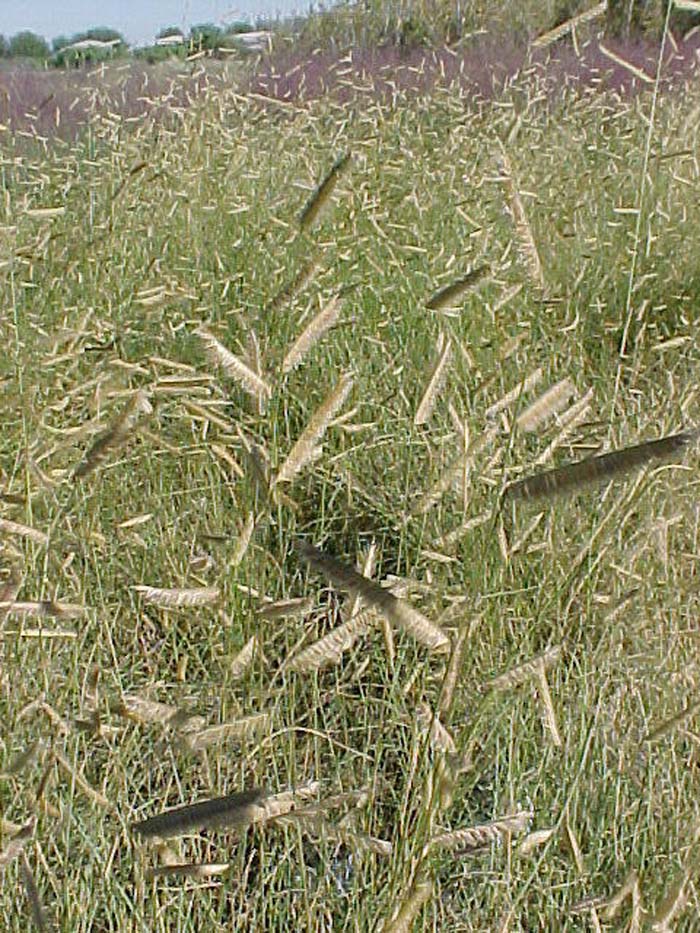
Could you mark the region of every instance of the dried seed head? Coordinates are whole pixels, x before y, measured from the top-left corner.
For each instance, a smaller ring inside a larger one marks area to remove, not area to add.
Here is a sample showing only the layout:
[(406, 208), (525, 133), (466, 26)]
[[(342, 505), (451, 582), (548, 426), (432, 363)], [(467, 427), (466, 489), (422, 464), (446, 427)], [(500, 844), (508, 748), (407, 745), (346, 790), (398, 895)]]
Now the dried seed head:
[(541, 473), (513, 483), (506, 488), (505, 495), (512, 499), (528, 499), (551, 496), (572, 491), (592, 482), (609, 479), (641, 467), (653, 461), (664, 461), (678, 454), (697, 438), (698, 432), (694, 430), (644, 443), (580, 461), (560, 468)]
[(242, 360), (233, 354), (204, 327), (200, 327), (194, 332), (203, 343), (204, 349), (211, 363), (216, 366), (220, 366), (223, 372), (239, 384), (243, 390), (257, 400), (264, 401), (272, 395), (272, 389), (265, 379), (256, 372)]

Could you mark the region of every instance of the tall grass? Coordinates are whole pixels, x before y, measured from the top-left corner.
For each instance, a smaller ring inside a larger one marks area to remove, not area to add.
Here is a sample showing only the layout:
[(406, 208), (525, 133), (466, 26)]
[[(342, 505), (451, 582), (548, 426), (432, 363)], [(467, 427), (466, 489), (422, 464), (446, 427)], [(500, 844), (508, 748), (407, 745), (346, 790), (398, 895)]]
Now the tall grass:
[[(692, 444), (673, 459), (550, 499), (503, 497), (503, 490), (538, 471), (651, 441), (697, 424), (699, 176), (696, 153), (700, 96), (693, 86), (660, 97), (649, 129), (650, 97), (569, 85), (555, 98), (539, 69), (515, 77), (493, 100), (476, 99), (458, 82), (430, 93), (275, 104), (228, 88), (204, 95), (196, 105), (128, 133), (110, 120), (74, 147), (3, 150), (2, 336), (0, 472), (0, 668), (3, 912), (7, 930), (26, 930), (31, 910), (66, 930), (361, 929), (577, 929), (606, 920), (692, 918), (699, 908), (693, 883), (699, 804), (695, 723), (698, 518)], [(353, 155), (312, 229), (299, 229), (303, 207), (340, 152)], [(441, 336), (450, 351), (449, 375), (431, 397), (429, 417), (417, 419)], [(145, 826), (179, 827), (190, 835), (157, 843), (140, 838), (133, 825), (195, 802), (201, 806)], [(343, 312), (283, 364), (316, 314), (339, 294)], [(490, 274), (437, 309), (427, 307), (440, 289), (486, 264)], [(565, 379), (568, 395), (543, 415), (532, 404)], [(524, 222), (539, 259), (542, 280), (534, 282), (522, 238)], [(218, 820), (230, 802), (246, 803), (246, 820)], [(148, 401), (108, 445), (136, 398)], [(646, 165), (646, 194), (638, 222), (640, 176)], [(626, 327), (632, 244), (637, 251)]]

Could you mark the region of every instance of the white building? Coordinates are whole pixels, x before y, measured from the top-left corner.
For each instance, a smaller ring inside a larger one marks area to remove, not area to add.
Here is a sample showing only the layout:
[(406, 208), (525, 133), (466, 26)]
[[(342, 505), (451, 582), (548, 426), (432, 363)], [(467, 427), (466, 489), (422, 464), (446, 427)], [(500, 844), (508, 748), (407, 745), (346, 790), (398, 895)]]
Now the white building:
[(155, 46), (166, 47), (176, 47), (185, 44), (186, 40), (185, 36), (180, 33), (170, 35), (161, 37), (155, 40)]
[(270, 48), (273, 36), (273, 32), (262, 30), (243, 33), (239, 33), (225, 37), (228, 42), (233, 41), (240, 47), (242, 47), (249, 51), (264, 51)]
[(72, 50), (78, 51), (95, 50), (108, 50), (116, 46), (121, 44), (122, 40), (118, 39), (103, 41), (95, 39), (84, 39), (65, 46), (60, 49), (61, 52)]

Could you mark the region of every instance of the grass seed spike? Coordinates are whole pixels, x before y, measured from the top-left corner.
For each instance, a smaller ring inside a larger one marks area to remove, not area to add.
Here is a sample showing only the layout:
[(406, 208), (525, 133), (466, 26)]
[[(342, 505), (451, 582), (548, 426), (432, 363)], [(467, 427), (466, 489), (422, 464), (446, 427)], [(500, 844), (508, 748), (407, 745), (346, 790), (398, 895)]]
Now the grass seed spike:
[(578, 488), (599, 480), (609, 479), (642, 466), (652, 461), (662, 461), (671, 458), (695, 440), (698, 436), (698, 430), (691, 430), (586, 459), (563, 467), (536, 474), (508, 485), (505, 490), (506, 499), (531, 499), (551, 496), (572, 491)]
[(345, 153), (336, 160), (328, 173), (312, 193), (301, 213), (299, 220), (300, 229), (305, 232), (311, 229), (327, 204), (344, 169), (348, 166), (351, 157), (350, 153)]

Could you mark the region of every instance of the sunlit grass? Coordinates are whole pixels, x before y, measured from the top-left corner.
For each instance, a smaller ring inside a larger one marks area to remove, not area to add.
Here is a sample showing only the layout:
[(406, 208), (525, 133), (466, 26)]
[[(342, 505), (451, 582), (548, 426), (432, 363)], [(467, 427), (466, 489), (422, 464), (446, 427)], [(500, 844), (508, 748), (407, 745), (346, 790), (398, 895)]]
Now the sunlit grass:
[[(227, 89), (129, 132), (106, 116), (73, 148), (6, 148), (3, 154), (2, 334), (0, 476), (2, 595), (2, 815), (20, 826), (37, 817), (24, 845), (46, 914), (64, 929), (373, 929), (414, 904), (427, 929), (579, 929), (636, 872), (644, 907), (653, 912), (687, 869), (688, 914), (698, 907), (691, 875), (698, 808), (695, 723), (698, 518), (692, 447), (680, 459), (562, 498), (520, 503), (500, 500), (505, 484), (546, 468), (663, 436), (697, 423), (698, 168), (695, 156), (700, 98), (693, 89), (660, 99), (653, 127), (640, 241), (634, 239), (650, 99), (571, 91), (554, 100), (544, 79), (530, 74), (493, 102), (475, 102), (458, 85), (421, 96), (275, 106)], [(342, 802), (318, 819), (259, 822), (235, 835), (205, 832), (159, 851), (134, 837), (129, 825), (168, 808), (257, 786), (275, 794), (319, 780), (321, 799), (365, 788), (360, 805)], [(440, 703), (449, 655), (423, 647), (381, 606), (352, 646), (326, 643), (296, 671), (292, 659), (352, 616), (357, 580), (346, 597), (296, 553), (300, 539), (382, 581), (455, 640), (467, 628), (452, 700)], [(572, 404), (524, 432), (515, 420), (539, 395), (564, 378), (573, 384)], [(311, 193), (343, 153), (353, 155), (312, 230), (298, 229)], [(148, 868), (169, 862), (229, 864), (221, 876), (148, 878)], [(1, 895), (9, 929), (27, 929), (27, 901), (8, 880)], [(265, 713), (241, 739), (193, 741), (204, 729)], [(615, 394), (632, 249), (637, 255), (626, 357)], [(466, 828), (485, 848), (458, 854), (430, 840)], [(335, 295), (341, 311), (291, 355), (289, 349)], [(435, 309), (431, 297), (486, 263), (488, 273)], [(288, 619), (260, 613), (271, 602), (312, 596), (312, 604)], [(125, 717), (133, 694), (168, 707)], [(231, 364), (196, 332), (202, 327), (247, 369)], [(257, 647), (245, 666), (238, 654), (254, 635)], [(129, 410), (127, 429), (104, 435)], [(21, 876), (17, 858), (5, 870), (7, 880)], [(425, 713), (437, 709), (448, 736)], [(274, 483), (286, 460), (289, 481)], [(37, 741), (33, 757), (12, 766)]]

